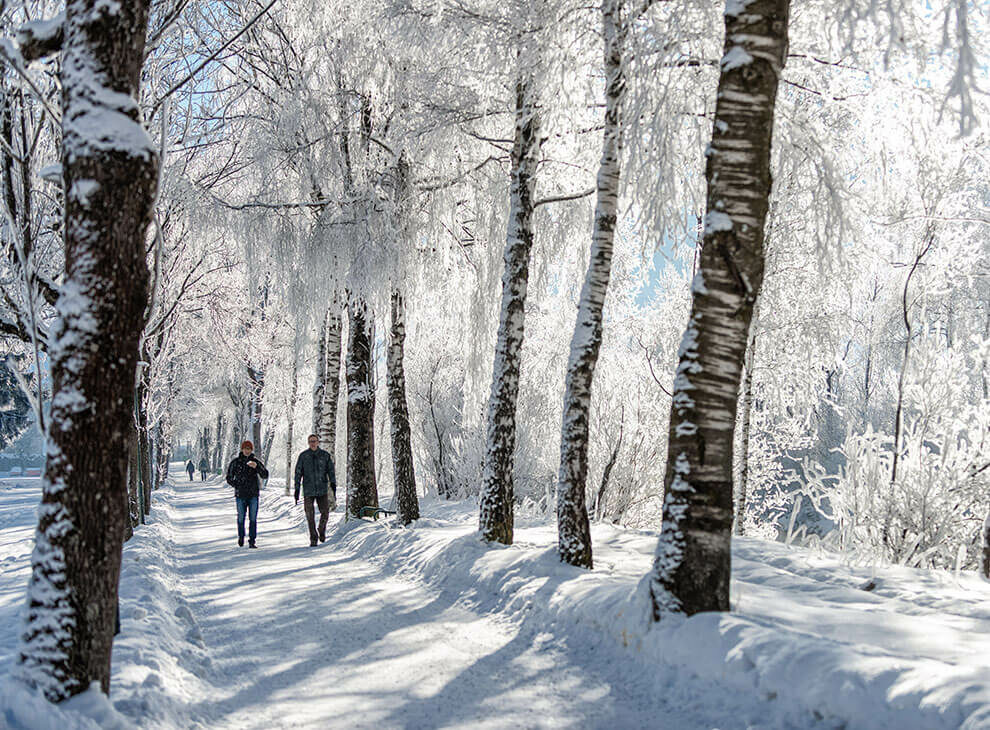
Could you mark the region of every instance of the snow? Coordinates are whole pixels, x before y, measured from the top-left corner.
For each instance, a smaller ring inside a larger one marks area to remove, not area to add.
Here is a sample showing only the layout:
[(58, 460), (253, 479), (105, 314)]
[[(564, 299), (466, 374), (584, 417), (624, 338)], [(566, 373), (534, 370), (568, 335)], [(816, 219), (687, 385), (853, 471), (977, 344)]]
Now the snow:
[[(597, 569), (587, 572), (558, 562), (555, 526), (544, 518), (517, 514), (515, 546), (488, 545), (478, 537), (476, 502), (423, 502), (423, 519), (406, 529), (394, 521), (341, 523), (337, 512), (327, 543), (309, 549), (303, 516), (275, 478), (261, 494), (258, 551), (236, 547), (232, 492), (217, 478), (200, 484), (175, 477), (154, 495), (151, 519), (125, 546), (121, 583), (122, 632), (115, 642), (111, 701), (94, 689), (55, 708), (8, 676), (14, 664), (27, 579), (39, 480), (0, 480), (0, 624), (0, 725), (67, 730), (129, 726), (162, 728), (383, 727), (577, 727), (949, 729), (990, 728), (990, 586), (968, 571), (958, 575), (903, 568), (849, 567), (836, 556), (754, 539), (737, 539), (734, 548), (734, 613), (667, 618), (651, 626), (646, 582), (658, 534), (598, 524), (592, 526)], [(876, 588), (861, 590), (870, 577)]]
[[(75, 110), (72, 117), (65, 120), (64, 127), (70, 161), (83, 157), (91, 156), (103, 151), (123, 152), (139, 158), (150, 159), (155, 153), (155, 148), (150, 137), (141, 124), (120, 111), (79, 102), (76, 106), (82, 106), (81, 110)], [(120, 96), (133, 102), (128, 95), (118, 94)], [(121, 103), (115, 99), (113, 103)]]
[(753, 56), (748, 53), (745, 49), (740, 46), (734, 46), (721, 58), (721, 65), (723, 73), (746, 65), (754, 61)]
[(76, 180), (72, 185), (69, 192), (69, 196), (79, 201), (80, 205), (87, 206), (90, 197), (96, 193), (101, 188), (97, 181), (90, 179), (83, 179), (81, 180)]
[(725, 15), (731, 17), (736, 17), (743, 13), (747, 7), (751, 4), (753, 0), (727, 0), (725, 7)]
[(729, 215), (722, 211), (708, 211), (705, 221), (704, 235), (708, 235), (718, 231), (731, 231), (733, 227), (732, 220)]
[(57, 162), (46, 165), (39, 170), (38, 175), (41, 179), (50, 182), (61, 182), (62, 176), (62, 164)]
[(23, 44), (33, 38), (43, 41), (49, 41), (55, 38), (63, 29), (65, 22), (65, 12), (63, 11), (48, 19), (38, 19), (27, 22), (21, 25), (15, 32), (15, 37), (19, 43)]

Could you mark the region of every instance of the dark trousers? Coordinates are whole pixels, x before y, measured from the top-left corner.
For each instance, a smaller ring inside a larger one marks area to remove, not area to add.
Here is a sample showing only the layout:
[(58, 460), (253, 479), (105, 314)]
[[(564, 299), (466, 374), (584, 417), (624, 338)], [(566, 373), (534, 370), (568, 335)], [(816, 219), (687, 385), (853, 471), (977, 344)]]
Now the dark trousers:
[(248, 536), (251, 543), (255, 541), (257, 533), (257, 527), (258, 497), (254, 497), (248, 499), (236, 497), (237, 511), (237, 517), (238, 537), (243, 538), (245, 534), (245, 517), (247, 512), (249, 519), (249, 529)]
[(194, 478), (194, 470), (188, 470), (189, 478), (189, 479), (191, 482)]
[[(311, 542), (325, 538), (325, 532), (329, 514), (329, 505), (327, 495), (321, 496), (304, 496), (304, 509), (307, 520)], [(314, 501), (319, 508), (320, 514), (320, 519), (318, 531), (315, 522), (315, 518)]]
[(206, 470), (201, 470), (201, 481), (205, 481), (206, 479), (207, 474)]

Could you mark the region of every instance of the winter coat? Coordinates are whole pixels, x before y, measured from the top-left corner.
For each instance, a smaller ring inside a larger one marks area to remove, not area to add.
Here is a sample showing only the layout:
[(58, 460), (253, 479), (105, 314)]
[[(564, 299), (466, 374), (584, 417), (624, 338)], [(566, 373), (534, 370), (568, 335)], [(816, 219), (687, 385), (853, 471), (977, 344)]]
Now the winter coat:
[[(231, 461), (227, 469), (226, 482), (235, 488), (235, 496), (244, 499), (250, 499), (258, 497), (260, 488), (259, 478), (268, 479), (269, 473), (263, 464), (253, 453), (246, 457), (241, 453)], [(247, 465), (249, 461), (256, 461), (257, 467), (253, 469)]]
[(195, 466), (194, 464), (191, 460), (187, 462), (186, 467), (186, 471), (190, 472), (194, 472), (195, 470)]
[(325, 496), (328, 492), (328, 487), (336, 496), (336, 484), (333, 461), (329, 453), (322, 449), (307, 449), (298, 456), (294, 473), (295, 497), (298, 501), (301, 481), (303, 489), (303, 494), (308, 497), (316, 497)]
[(209, 468), (209, 463), (205, 457), (200, 460), (198, 470), (206, 472)]

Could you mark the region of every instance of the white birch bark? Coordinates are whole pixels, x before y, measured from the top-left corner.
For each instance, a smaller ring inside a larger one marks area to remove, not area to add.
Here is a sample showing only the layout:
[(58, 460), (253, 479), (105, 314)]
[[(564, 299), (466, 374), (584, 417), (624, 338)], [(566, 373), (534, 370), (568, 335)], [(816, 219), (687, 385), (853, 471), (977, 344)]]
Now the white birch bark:
[(762, 284), (764, 268), (764, 231), (771, 187), (770, 156), (776, 92), (786, 53), (789, 0), (728, 1), (725, 13), (725, 41), (706, 176), (708, 186), (704, 235), (698, 273), (693, 281), (691, 315), (680, 348), (673, 393), (661, 534), (650, 581), (653, 620), (668, 612), (728, 611), (729, 607), (733, 485), (733, 442), (739, 388), (753, 310)]
[[(748, 501), (749, 471), (749, 453), (750, 449), (753, 373), (755, 354), (756, 337), (753, 336), (747, 349), (745, 368), (741, 397), (740, 450), (738, 478), (738, 486), (734, 510), (735, 514), (734, 534), (740, 536), (745, 534), (745, 517)], [(756, 318), (754, 315), (754, 327)]]
[(606, 79), (606, 105), (601, 159), (597, 182), (597, 203), (593, 227), (590, 260), (579, 302), (577, 320), (571, 344), (566, 380), (562, 422), (557, 504), (558, 548), (561, 560), (573, 565), (593, 568), (592, 548), (586, 502), (586, 487), (588, 463), (589, 415), (592, 384), (602, 339), (602, 314), (611, 272), (614, 233), (616, 224), (621, 167), (622, 133), (622, 106), (625, 90), (623, 59), (625, 30), (622, 16), (623, 0), (604, 0), (602, 7), (602, 26), (604, 41), (604, 63)]
[(406, 525), (420, 518), (411, 441), (411, 435), (405, 389), (404, 360), (405, 327), (403, 298), (399, 292), (394, 292), (391, 301), (391, 314), (392, 318), (387, 355), (387, 384), (394, 484), (400, 520)]
[(981, 551), (980, 562), (980, 572), (984, 579), (990, 580), (990, 512), (988, 512), (982, 527)]
[(531, 81), (521, 77), (516, 84), (515, 126), (510, 191), (510, 210), (505, 251), (501, 310), (494, 362), (491, 393), (487, 411), (487, 443), (480, 498), (479, 528), (485, 540), (511, 544), (513, 539), (513, 484), (512, 477), (516, 428), (515, 423), (520, 371), (520, 351), (522, 346), (530, 253), (533, 241), (533, 195), (540, 143), (540, 123), (534, 101)]
[(286, 455), (285, 480), (285, 494), (289, 496), (292, 483), (292, 467), (294, 427), (294, 415), (296, 404), (298, 388), (298, 362), (294, 354), (292, 369), (291, 388), (287, 408)]
[(328, 308), (318, 341), (317, 370), (314, 386), (313, 419), (313, 431), (319, 438), (321, 447), (330, 453), (336, 465), (336, 425), (340, 393), (340, 377), (342, 334), (342, 317), (335, 302)]

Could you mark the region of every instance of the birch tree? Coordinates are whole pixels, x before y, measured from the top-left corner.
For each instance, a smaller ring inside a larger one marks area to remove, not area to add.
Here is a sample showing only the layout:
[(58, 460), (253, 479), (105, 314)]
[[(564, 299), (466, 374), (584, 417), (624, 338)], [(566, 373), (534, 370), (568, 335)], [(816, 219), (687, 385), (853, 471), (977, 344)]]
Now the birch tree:
[(529, 273), (529, 259), (534, 237), (532, 220), (538, 156), (542, 142), (534, 81), (522, 70), (515, 87), (515, 120), (511, 164), (510, 201), (509, 221), (505, 247), (501, 307), (490, 398), (487, 409), (487, 446), (482, 476), (479, 527), (484, 539), (510, 545), (513, 540), (513, 468), (516, 437), (516, 414), (521, 353), (525, 319), (525, 306)]
[(405, 525), (419, 518), (419, 509), (416, 488), (408, 409), (406, 398), (404, 369), (403, 365), (404, 355), (405, 327), (404, 304), (400, 293), (396, 292), (392, 295), (391, 312), (391, 327), (387, 358), (387, 382), (391, 438), (394, 488), (401, 520)]
[(725, 9), (725, 37), (712, 137), (706, 164), (707, 195), (705, 225), (698, 273), (693, 283), (690, 319), (681, 343), (672, 400), (661, 536), (650, 578), (652, 617), (658, 621), (666, 612), (728, 611), (729, 605), (733, 487), (733, 440), (738, 394), (753, 310), (760, 292), (764, 267), (764, 230), (771, 186), (770, 153), (777, 87), (787, 49), (789, 0), (755, 0), (743, 3), (730, 0)]
[(592, 382), (602, 338), (602, 314), (610, 276), (614, 234), (617, 220), (622, 142), (622, 108), (625, 86), (623, 53), (628, 25), (624, 0), (604, 0), (601, 10), (604, 43), (605, 93), (605, 113), (601, 160), (597, 180), (597, 203), (593, 226), (590, 262), (579, 300), (577, 321), (572, 339), (566, 375), (557, 495), (558, 549), (562, 561), (581, 567), (593, 568), (592, 548), (587, 508), (585, 502), (588, 461), (589, 416)]
[(340, 390), (340, 377), (342, 334), (342, 319), (335, 303), (327, 311), (320, 331), (317, 338), (317, 353), (316, 376), (314, 387), (313, 422), (313, 433), (317, 434), (324, 449), (328, 451), (336, 463), (336, 427)]
[[(400, 519), (406, 525), (420, 518), (416, 485), (409, 413), (406, 392), (406, 379), (404, 362), (406, 333), (405, 322), (405, 304), (402, 294), (397, 288), (391, 293), (391, 323), (386, 362), (386, 374), (392, 454), (394, 494), (397, 500)], [(397, 248), (404, 249), (412, 245), (409, 179), (409, 165), (407, 156), (403, 153), (399, 158), (395, 172), (395, 222), (394, 227), (398, 236)]]

